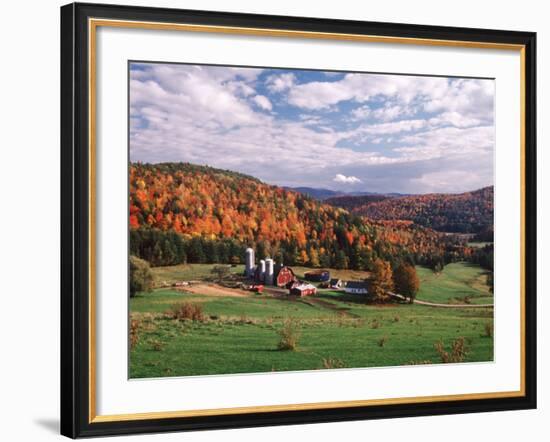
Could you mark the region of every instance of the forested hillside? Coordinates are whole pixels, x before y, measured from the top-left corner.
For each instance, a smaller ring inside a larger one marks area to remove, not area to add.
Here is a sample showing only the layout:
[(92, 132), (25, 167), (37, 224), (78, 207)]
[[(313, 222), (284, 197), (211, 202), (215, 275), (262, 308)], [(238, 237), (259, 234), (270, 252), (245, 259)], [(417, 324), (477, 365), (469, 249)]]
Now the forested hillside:
[(338, 196), (327, 198), (324, 202), (333, 206), (343, 208), (351, 212), (358, 207), (362, 207), (368, 205), (372, 203), (383, 201), (395, 197), (391, 196), (382, 194), (371, 194), (369, 195), (351, 196), (353, 195)]
[(371, 221), (342, 209), (323, 204), (306, 195), (263, 183), (255, 178), (234, 172), (183, 163), (165, 163), (161, 164), (132, 164), (130, 168), (130, 206), (131, 252), (156, 265), (167, 265), (182, 262), (241, 262), (247, 245), (255, 247), (258, 256), (270, 256), (289, 265), (300, 264), (315, 267), (321, 266), (358, 269), (365, 268), (377, 257), (394, 262), (404, 259), (420, 262), (427, 262), (437, 256), (464, 253), (453, 241), (433, 231), (407, 222)]
[(331, 198), (325, 202), (334, 206), (346, 208), (356, 215), (362, 215), (374, 220), (409, 220), (419, 225), (443, 232), (468, 233), (480, 233), (492, 231), (493, 221), (493, 187), (489, 186), (475, 191), (458, 194), (430, 194), (391, 198), (387, 197), (343, 197)]

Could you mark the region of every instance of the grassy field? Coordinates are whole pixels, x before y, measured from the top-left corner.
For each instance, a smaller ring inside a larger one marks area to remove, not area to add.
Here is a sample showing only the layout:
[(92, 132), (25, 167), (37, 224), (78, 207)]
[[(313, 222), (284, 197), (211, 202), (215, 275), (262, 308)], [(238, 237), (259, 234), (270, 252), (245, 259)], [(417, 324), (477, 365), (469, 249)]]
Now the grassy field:
[[(360, 298), (332, 291), (323, 291), (314, 297), (289, 299), (236, 291), (233, 295), (202, 294), (200, 283), (193, 290), (157, 289), (153, 293), (141, 294), (131, 299), (130, 306), (134, 337), (138, 339), (131, 352), (130, 377), (135, 378), (316, 369), (347, 367), (373, 367), (442, 362), (441, 356), (433, 347), (440, 339), (448, 351), (454, 339), (462, 337), (467, 348), (466, 362), (493, 360), (493, 340), (491, 336), (493, 311), (489, 308), (465, 308), (447, 309), (405, 304), (367, 305)], [(423, 295), (438, 301), (453, 299), (467, 287), (473, 290), (481, 282), (479, 269), (460, 264), (455, 267), (447, 266), (444, 272), (437, 277), (424, 269), (418, 269), (424, 282)], [(166, 281), (199, 279), (198, 273), (210, 278), (210, 265), (188, 265), (154, 269), (158, 279)], [(278, 349), (281, 328), (292, 317), (299, 334), (298, 345), (296, 351), (283, 351)], [(188, 303), (202, 307), (203, 316), (200, 320), (174, 319), (165, 313), (173, 306)], [(446, 295), (436, 296), (436, 286), (443, 280), (442, 290)], [(465, 279), (461, 285), (456, 282), (462, 275)], [(304, 270), (297, 268), (295, 273), (300, 274)], [(237, 274), (243, 268), (234, 268)]]
[(461, 262), (457, 263), (448, 264), (441, 273), (435, 273), (429, 269), (421, 267), (417, 267), (417, 272), (420, 279), (420, 289), (416, 299), (438, 303), (463, 304), (493, 304), (493, 297), (486, 282), (486, 271), (476, 265)]
[[(155, 267), (153, 270), (155, 277), (157, 283), (165, 282), (170, 284), (179, 281), (198, 280), (213, 279), (214, 276), (211, 272), (213, 265), (211, 264), (180, 264), (180, 265), (161, 267)], [(231, 273), (238, 274), (243, 274), (245, 266), (241, 264), (231, 267)]]

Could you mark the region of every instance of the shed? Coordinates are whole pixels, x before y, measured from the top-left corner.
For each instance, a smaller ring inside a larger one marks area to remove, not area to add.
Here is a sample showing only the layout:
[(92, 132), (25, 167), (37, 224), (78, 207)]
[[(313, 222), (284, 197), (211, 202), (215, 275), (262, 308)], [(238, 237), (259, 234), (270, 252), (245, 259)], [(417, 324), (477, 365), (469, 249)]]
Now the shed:
[(298, 283), (300, 284), (295, 284), (291, 287), (289, 291), (290, 295), (298, 296), (301, 297), (306, 296), (315, 295), (317, 290), (316, 287), (310, 284), (306, 283)]

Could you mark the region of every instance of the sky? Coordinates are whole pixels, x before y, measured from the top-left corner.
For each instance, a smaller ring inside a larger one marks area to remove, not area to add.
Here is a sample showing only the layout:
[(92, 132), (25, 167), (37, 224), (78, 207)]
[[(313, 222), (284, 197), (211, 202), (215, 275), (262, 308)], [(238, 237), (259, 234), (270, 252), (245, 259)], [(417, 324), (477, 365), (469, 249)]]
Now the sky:
[(270, 184), (294, 187), (305, 186), (347, 192), (453, 193), (473, 190), (493, 184), (494, 118), (494, 80), (318, 71), (291, 69), (268, 69), (176, 64), (130, 63), (130, 162), (187, 162), (236, 171), (254, 176)]

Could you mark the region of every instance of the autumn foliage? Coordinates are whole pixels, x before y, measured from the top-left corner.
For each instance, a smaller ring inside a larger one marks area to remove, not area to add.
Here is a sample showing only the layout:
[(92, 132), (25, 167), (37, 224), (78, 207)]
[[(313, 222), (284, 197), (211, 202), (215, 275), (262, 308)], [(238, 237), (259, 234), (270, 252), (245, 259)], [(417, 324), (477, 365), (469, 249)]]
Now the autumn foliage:
[(421, 227), (409, 221), (373, 221), (343, 209), (324, 204), (305, 195), (279, 187), (266, 184), (253, 177), (234, 172), (183, 163), (146, 164), (134, 163), (129, 167), (130, 191), (129, 225), (131, 232), (130, 244), (131, 252), (155, 265), (165, 265), (188, 262), (240, 263), (246, 246), (255, 247), (258, 256), (270, 256), (289, 265), (366, 269), (378, 258), (396, 265), (404, 259), (419, 263), (425, 262), (433, 255), (443, 255), (456, 245), (435, 231)]
[(342, 207), (357, 215), (362, 215), (374, 220), (409, 220), (419, 225), (443, 232), (470, 233), (480, 233), (492, 230), (494, 209), (493, 202), (494, 191), (492, 185), (475, 191), (458, 194), (432, 194), (405, 196), (370, 195), (366, 196), (348, 196), (332, 198), (325, 202), (337, 207)]
[(368, 282), (369, 285), (368, 290), (369, 294), (375, 299), (379, 301), (385, 301), (388, 297), (388, 292), (394, 289), (393, 280), (393, 272), (390, 263), (381, 259), (376, 259), (372, 265), (371, 276)]
[(420, 282), (415, 267), (406, 263), (401, 263), (395, 270), (393, 276), (395, 290), (397, 293), (407, 297), (408, 297), (412, 303), (415, 298), (420, 286)]

